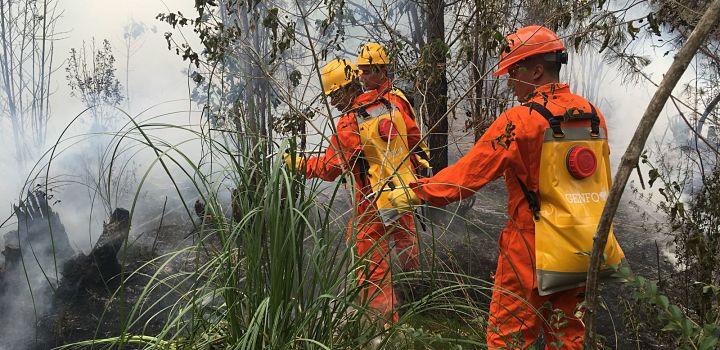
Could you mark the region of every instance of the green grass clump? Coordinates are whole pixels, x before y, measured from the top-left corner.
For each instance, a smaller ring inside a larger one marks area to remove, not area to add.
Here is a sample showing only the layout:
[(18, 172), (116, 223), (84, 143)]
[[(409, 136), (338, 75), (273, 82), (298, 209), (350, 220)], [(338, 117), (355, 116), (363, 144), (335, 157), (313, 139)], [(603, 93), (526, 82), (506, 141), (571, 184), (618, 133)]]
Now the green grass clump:
[[(484, 312), (464, 296), (470, 290), (480, 290), (475, 284), (458, 282), (469, 278), (433, 271), (433, 280), (442, 282), (420, 299), (403, 305), (399, 324), (379, 328), (361, 295), (357, 280), (358, 270), (364, 268), (363, 259), (354, 255), (351, 242), (346, 245), (344, 228), (334, 208), (341, 184), (321, 191), (316, 182), (308, 182), (286, 169), (279, 156), (269, 156), (268, 144), (209, 138), (197, 133), (212, 163), (197, 164), (181, 150), (183, 143), (172, 145), (153, 139), (143, 129), (173, 126), (133, 124), (137, 131), (124, 133), (126, 137), (150, 147), (156, 157), (139, 182), (131, 212), (132, 216), (143, 187), (154, 167), (161, 168), (185, 204), (180, 184), (189, 181), (205, 206), (204, 216), (197, 225), (193, 244), (154, 258), (135, 271), (127, 273), (112, 298), (122, 299), (126, 282), (142, 275), (146, 282), (138, 298), (123, 308), (124, 317), (118, 326), (117, 336), (92, 339), (67, 345), (62, 348), (155, 349), (286, 349), (435, 348), (439, 349), (478, 348), (485, 337), (477, 333), (482, 326), (471, 321)], [(395, 275), (395, 283), (425, 281), (425, 273)], [(439, 311), (449, 317), (441, 319), (426, 316)], [(226, 193), (232, 193), (231, 205), (220, 199)], [(318, 197), (321, 193), (330, 197), (323, 205)], [(189, 220), (196, 220), (186, 206)]]

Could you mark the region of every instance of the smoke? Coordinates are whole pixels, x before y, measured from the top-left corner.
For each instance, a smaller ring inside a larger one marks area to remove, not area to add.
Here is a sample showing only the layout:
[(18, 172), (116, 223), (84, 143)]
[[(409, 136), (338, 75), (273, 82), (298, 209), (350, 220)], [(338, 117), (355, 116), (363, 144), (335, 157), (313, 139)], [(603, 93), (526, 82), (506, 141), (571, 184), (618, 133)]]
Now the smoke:
[[(24, 264), (9, 266), (0, 255), (0, 265), (4, 265), (5, 276), (15, 276), (0, 281), (3, 290), (0, 294), (1, 349), (22, 349), (28, 340), (34, 339), (37, 322), (51, 307), (51, 291), (60, 276), (54, 265), (61, 263), (51, 241), (21, 245), (22, 237), (31, 237), (35, 231), (66, 233), (68, 245), (74, 253), (89, 252), (102, 231), (102, 223), (115, 207), (134, 208), (131, 236), (139, 234), (156, 223), (167, 198), (166, 213), (184, 213), (184, 204), (150, 148), (134, 140), (143, 137), (130, 125), (126, 125), (127, 117), (117, 110), (117, 123), (110, 127), (94, 129), (81, 117), (58, 142), (59, 132), (85, 108), (71, 97), (62, 77), (58, 74), (55, 84), (56, 90), (52, 97), (53, 117), (46, 149), (57, 148), (52, 161), (47, 153), (34, 171), (8, 166), (0, 168), (0, 197), (8, 199), (0, 204), (0, 212), (6, 217), (14, 213), (10, 204), (24, 202), (30, 197), (37, 203), (36, 185), (47, 193), (47, 205), (39, 203), (26, 218), (32, 221), (12, 219), (0, 228), (0, 242), (5, 233), (15, 231), (8, 238), (17, 237)], [(188, 78), (179, 73), (188, 66), (168, 50), (164, 38), (154, 31), (154, 15), (168, 10), (161, 3), (133, 0), (124, 2), (97, 1), (67, 9), (61, 23), (66, 29), (73, 29), (67, 39), (57, 41), (55, 52), (64, 56), (71, 47), (79, 47), (93, 35), (99, 38), (109, 38), (115, 49), (121, 49), (123, 40), (133, 39), (138, 44), (127, 50), (133, 55), (126, 55), (118, 50), (119, 77), (125, 88), (126, 111), (145, 111), (133, 115), (138, 120), (189, 126), (197, 117), (188, 98)], [(613, 165), (617, 165), (649, 100), (654, 87), (644, 82), (630, 86), (623, 84), (623, 74), (610, 66), (601, 71), (592, 71), (579, 78), (587, 84), (596, 84), (596, 100), (609, 123)], [(192, 133), (169, 127), (146, 127), (149, 137), (156, 141), (162, 139), (194, 159), (199, 159), (202, 147)], [(168, 162), (169, 172), (178, 178), (177, 185), (186, 202), (192, 203), (198, 192), (178, 166)], [(190, 1), (168, 2), (168, 8), (192, 14)], [(660, 59), (647, 68), (658, 76), (670, 62), (670, 58)], [(0, 150), (1, 164), (16, 164), (8, 146)], [(0, 123), (6, 134), (4, 140), (11, 139), (7, 121)], [(142, 181), (142, 191), (136, 192)]]

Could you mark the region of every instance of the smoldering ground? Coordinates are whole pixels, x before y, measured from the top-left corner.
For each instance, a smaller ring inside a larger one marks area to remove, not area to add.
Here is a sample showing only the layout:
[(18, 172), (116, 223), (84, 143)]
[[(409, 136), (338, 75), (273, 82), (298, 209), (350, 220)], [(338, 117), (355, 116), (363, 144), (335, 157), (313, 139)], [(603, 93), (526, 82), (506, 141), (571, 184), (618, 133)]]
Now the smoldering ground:
[[(165, 226), (190, 223), (187, 210), (198, 197), (198, 190), (193, 184), (193, 171), (169, 163), (167, 170), (176, 177), (175, 184), (169, 179), (157, 160), (158, 155), (136, 139), (131, 131), (116, 132), (95, 130), (92, 134), (80, 134), (60, 141), (51, 162), (40, 163), (25, 187), (26, 191), (14, 212), (14, 220), (4, 226), (14, 228), (5, 234), (3, 255), (4, 263), (0, 275), (0, 322), (5, 325), (0, 330), (0, 349), (21, 349), (29, 347), (48, 330), (41, 327), (45, 318), (51, 316), (56, 303), (55, 292), (62, 283), (65, 263), (79, 254), (89, 254), (103, 231), (103, 224), (117, 207), (133, 209), (131, 240), (149, 244), (145, 236), (157, 230), (160, 222)], [(177, 129), (146, 130), (151, 139), (162, 133), (164, 145), (157, 147), (169, 147), (176, 141), (177, 151), (188, 157), (198, 157), (199, 144), (193, 141), (194, 134)], [(105, 292), (112, 295), (112, 288), (108, 287)], [(151, 243), (158, 246), (157, 237)], [(135, 128), (131, 122), (127, 128)]]

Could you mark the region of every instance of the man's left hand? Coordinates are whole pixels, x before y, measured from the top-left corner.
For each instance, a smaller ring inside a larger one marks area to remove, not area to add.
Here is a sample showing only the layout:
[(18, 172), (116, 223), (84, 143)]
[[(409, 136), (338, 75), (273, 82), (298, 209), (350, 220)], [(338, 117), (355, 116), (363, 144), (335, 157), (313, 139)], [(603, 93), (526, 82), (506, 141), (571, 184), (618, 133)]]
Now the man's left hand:
[(419, 198), (411, 188), (404, 187), (395, 189), (389, 192), (388, 198), (393, 206), (400, 211), (411, 211), (414, 206), (422, 204), (422, 200)]

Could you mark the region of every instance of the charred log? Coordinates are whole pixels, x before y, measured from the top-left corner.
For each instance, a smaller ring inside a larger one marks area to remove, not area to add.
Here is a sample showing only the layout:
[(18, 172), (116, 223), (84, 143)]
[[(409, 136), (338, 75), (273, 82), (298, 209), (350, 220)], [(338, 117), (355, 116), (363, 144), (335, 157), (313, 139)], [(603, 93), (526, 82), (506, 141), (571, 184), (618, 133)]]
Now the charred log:
[(118, 207), (112, 214), (108, 222), (103, 225), (103, 232), (89, 255), (80, 254), (65, 264), (63, 270), (64, 278), (60, 285), (59, 293), (64, 294), (70, 293), (75, 294), (90, 289), (108, 289), (117, 285), (118, 281), (115, 277), (121, 273), (122, 268), (117, 256), (127, 239), (130, 226), (130, 216), (128, 211)]
[(61, 222), (58, 214), (52, 210), (48, 201), (53, 196), (48, 196), (42, 191), (28, 192), (27, 199), (13, 208), (18, 222), (18, 229), (7, 233), (4, 237), (5, 245), (3, 253), (6, 259), (6, 270), (11, 270), (13, 266), (17, 266), (23, 256), (26, 262), (34, 261), (47, 270), (54, 271), (54, 265), (61, 266), (63, 262), (75, 254), (71, 246), (65, 229)]
[(51, 306), (46, 301), (50, 299), (58, 280), (62, 278), (60, 272), (63, 263), (74, 255), (67, 234), (58, 214), (52, 210), (49, 202), (53, 197), (41, 191), (28, 192), (26, 199), (13, 208), (18, 222), (17, 229), (7, 233), (4, 237), (4, 246), (2, 250), (5, 263), (0, 269), (0, 313), (3, 325), (0, 329), (0, 349), (17, 348), (28, 336), (27, 326), (37, 321), (35, 317), (44, 315)]

